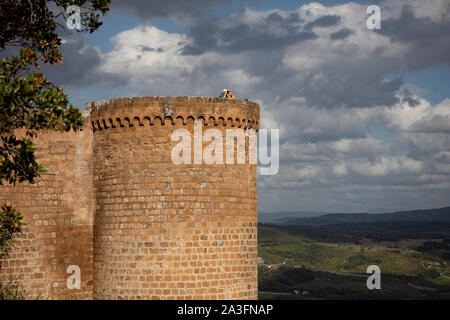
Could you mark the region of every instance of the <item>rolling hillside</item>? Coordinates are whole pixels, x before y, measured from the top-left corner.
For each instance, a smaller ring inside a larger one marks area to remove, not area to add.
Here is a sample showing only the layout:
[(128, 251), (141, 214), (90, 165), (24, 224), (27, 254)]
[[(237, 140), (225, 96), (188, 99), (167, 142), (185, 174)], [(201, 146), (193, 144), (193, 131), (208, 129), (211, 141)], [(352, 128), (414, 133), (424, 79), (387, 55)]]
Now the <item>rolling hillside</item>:
[(395, 212), (378, 214), (358, 213), (337, 213), (306, 217), (303, 213), (299, 213), (301, 216), (295, 216), (292, 212), (290, 217), (282, 217), (284, 213), (279, 213), (279, 219), (275, 219), (276, 213), (269, 214), (272, 219), (272, 223), (279, 224), (296, 224), (325, 225), (349, 223), (365, 223), (376, 222), (399, 221), (431, 222), (440, 221), (450, 222), (450, 207), (443, 207), (445, 208)]
[[(258, 230), (258, 241), (260, 262), (259, 273), (260, 298), (273, 299), (395, 299), (450, 299), (450, 207), (441, 209), (421, 210), (380, 214), (328, 214), (317, 217), (291, 218), (275, 224), (260, 224)], [(382, 290), (369, 291), (365, 284), (367, 277), (366, 270), (369, 265), (378, 265), (382, 272)]]

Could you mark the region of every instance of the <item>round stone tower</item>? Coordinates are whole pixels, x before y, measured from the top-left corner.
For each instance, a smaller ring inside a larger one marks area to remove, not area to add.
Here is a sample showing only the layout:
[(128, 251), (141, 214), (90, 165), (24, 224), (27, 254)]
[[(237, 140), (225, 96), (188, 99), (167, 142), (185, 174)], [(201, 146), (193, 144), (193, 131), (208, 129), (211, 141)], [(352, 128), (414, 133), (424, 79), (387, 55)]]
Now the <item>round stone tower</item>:
[[(200, 119), (202, 130), (217, 129), (226, 137), (226, 129), (259, 129), (259, 105), (249, 101), (204, 97), (144, 97), (97, 101), (87, 105), (93, 132), (93, 182), (96, 204), (93, 232), (94, 251), (93, 258), (93, 299), (257, 299), (257, 205), (256, 164), (249, 164), (249, 141), (246, 137), (246, 164), (177, 164), (172, 161), (171, 154), (176, 143), (170, 138), (175, 129), (186, 129), (194, 136), (194, 124)], [(197, 150), (193, 147), (192, 158)], [(202, 142), (203, 148), (209, 144)]]

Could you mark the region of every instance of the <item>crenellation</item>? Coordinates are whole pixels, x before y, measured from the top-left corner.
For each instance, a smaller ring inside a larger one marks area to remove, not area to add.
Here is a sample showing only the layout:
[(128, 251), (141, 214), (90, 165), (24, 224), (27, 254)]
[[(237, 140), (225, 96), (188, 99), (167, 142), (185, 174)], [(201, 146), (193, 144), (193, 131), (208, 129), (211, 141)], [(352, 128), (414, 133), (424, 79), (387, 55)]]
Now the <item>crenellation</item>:
[[(83, 114), (86, 121), (83, 131), (55, 132), (43, 131), (36, 140), (38, 159), (49, 170), (32, 185), (25, 183), (15, 186), (0, 186), (0, 200), (16, 205), (23, 214), (28, 224), (18, 238), (9, 258), (2, 266), (0, 276), (4, 281), (11, 276), (21, 281), (27, 292), (28, 298), (61, 299), (257, 299), (257, 213), (256, 164), (232, 165), (174, 164), (169, 157), (174, 144), (169, 137), (176, 128), (185, 128), (192, 133), (195, 120), (201, 120), (204, 126), (224, 131), (230, 128), (259, 129), (259, 105), (253, 102), (210, 97), (136, 97), (102, 100), (88, 103)], [(81, 289), (69, 290), (66, 285), (68, 265), (79, 265), (82, 275)]]

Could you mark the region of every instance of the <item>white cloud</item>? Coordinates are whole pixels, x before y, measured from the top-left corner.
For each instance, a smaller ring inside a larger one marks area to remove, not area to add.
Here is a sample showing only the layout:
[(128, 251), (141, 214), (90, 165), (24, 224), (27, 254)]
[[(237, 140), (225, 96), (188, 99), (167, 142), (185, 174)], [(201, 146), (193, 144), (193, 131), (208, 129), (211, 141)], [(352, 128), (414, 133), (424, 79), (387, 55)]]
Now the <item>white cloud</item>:
[(355, 172), (361, 175), (370, 176), (384, 176), (389, 175), (393, 173), (414, 173), (418, 172), (422, 169), (422, 165), (420, 161), (418, 161), (404, 157), (405, 156), (397, 157), (382, 156), (374, 162), (371, 162), (366, 159), (358, 160), (351, 164), (350, 165), (351, 169)]
[[(287, 30), (299, 31), (304, 24), (326, 15), (337, 15), (342, 18), (337, 25), (312, 29), (319, 36), (280, 47), (263, 47), (258, 50), (206, 50), (194, 55), (183, 54), (184, 48), (199, 39), (187, 34), (170, 33), (153, 26), (141, 26), (121, 32), (112, 38), (113, 50), (101, 54), (101, 72), (125, 79), (134, 92), (144, 95), (216, 95), (223, 87), (232, 88), (238, 97), (247, 98), (261, 102), (261, 123), (263, 128), (279, 128), (281, 132), (281, 166), (279, 175), (260, 178), (260, 199), (263, 210), (330, 210), (334, 208), (363, 211), (388, 206), (386, 210), (405, 209), (405, 205), (427, 205), (431, 207), (445, 205), (445, 187), (450, 179), (450, 98), (435, 106), (413, 94), (419, 104), (412, 106), (406, 101), (402, 89), (409, 88), (413, 93), (420, 93), (421, 89), (401, 82), (389, 84), (386, 80), (393, 72), (405, 73), (425, 65), (415, 54), (414, 47), (409, 42), (394, 41), (387, 35), (367, 30), (365, 5), (350, 3), (328, 7), (318, 3), (308, 3), (293, 11), (276, 10), (265, 12), (248, 9), (227, 17), (219, 26), (228, 31), (237, 26), (246, 26), (251, 31), (261, 27), (272, 14), (285, 23), (292, 14), (298, 13), (302, 21), (294, 21), (287, 29), (280, 23), (267, 24), (267, 35), (284, 37)], [(383, 19), (399, 18), (403, 2), (415, 6), (416, 17), (429, 17), (437, 22), (447, 19), (444, 0), (437, 2), (439, 10), (423, 1), (383, 1)], [(331, 41), (329, 36), (345, 27), (354, 32), (342, 40)], [(234, 42), (232, 37), (223, 43), (219, 43), (219, 48)], [(373, 129), (380, 129), (381, 135), (370, 134)], [(420, 203), (417, 194), (424, 198)], [(437, 196), (434, 190), (441, 190)]]
[(337, 177), (342, 177), (347, 175), (348, 173), (347, 167), (346, 167), (345, 163), (341, 162), (337, 164), (333, 167), (333, 174)]
[(309, 180), (315, 177), (319, 174), (320, 168), (321, 167), (311, 165), (307, 165), (302, 168), (295, 171), (295, 177), (296, 177), (301, 180)]

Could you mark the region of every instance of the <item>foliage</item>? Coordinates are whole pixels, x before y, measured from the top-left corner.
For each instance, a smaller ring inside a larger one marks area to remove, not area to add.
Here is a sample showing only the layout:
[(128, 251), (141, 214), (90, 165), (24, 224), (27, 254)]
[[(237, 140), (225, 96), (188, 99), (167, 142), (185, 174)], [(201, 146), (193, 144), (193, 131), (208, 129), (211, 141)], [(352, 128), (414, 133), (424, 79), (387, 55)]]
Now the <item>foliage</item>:
[(293, 290), (297, 290), (302, 287), (302, 285), (306, 283), (314, 280), (313, 272), (303, 267), (297, 268), (293, 268), (285, 266), (281, 266), (281, 267), (273, 271), (266, 269), (268, 268), (262, 267), (258, 268), (259, 290), (265, 291), (284, 292), (292, 292)]
[[(342, 243), (328, 243), (317, 240), (312, 228), (303, 233), (304, 229), (298, 228), (294, 231), (280, 226), (258, 226), (258, 254), (266, 263), (258, 268), (258, 280), (260, 292), (260, 299), (419, 299), (450, 299), (450, 267), (445, 259), (437, 259), (435, 255), (425, 254), (416, 251), (415, 242), (410, 240), (399, 243), (395, 250), (390, 248), (392, 243), (361, 245)], [(366, 271), (368, 266), (374, 264), (380, 266), (382, 273), (382, 290), (368, 290), (366, 286), (367, 275)], [(447, 246), (449, 241), (445, 239), (441, 242), (437, 241), (426, 241), (421, 248), (432, 250), (449, 251)], [(316, 231), (322, 236), (323, 229), (319, 226)], [(406, 234), (410, 233), (410, 228), (405, 229), (399, 224)], [(399, 232), (399, 237), (404, 238), (403, 232)]]
[(14, 238), (15, 234), (21, 231), (22, 227), (25, 223), (21, 214), (18, 211), (17, 213), (15, 208), (11, 206), (3, 205), (0, 214), (0, 219), (1, 223), (0, 228), (0, 261), (4, 259), (8, 255), (8, 251)]
[[(38, 61), (55, 64), (62, 63), (63, 57), (59, 49), (61, 40), (57, 33), (57, 26), (65, 27), (57, 22), (58, 18), (67, 16), (66, 9), (71, 5), (77, 5), (81, 8), (80, 17), (82, 27), (81, 32), (93, 32), (102, 24), (99, 20), (99, 14), (105, 14), (109, 8), (109, 0), (75, 1), (66, 1), (58, 0), (50, 1), (36, 0), (30, 1), (5, 0), (0, 3), (0, 50), (13, 47), (21, 48), (19, 55), (2, 59), (0, 66), (0, 84), (2, 89), (0, 95), (0, 134), (1, 138), (0, 153), (0, 184), (4, 180), (10, 183), (21, 182), (26, 180), (32, 183), (43, 169), (36, 163), (33, 146), (29, 138), (35, 137), (39, 129), (67, 130), (71, 127), (75, 129), (79, 128), (83, 122), (80, 111), (74, 106), (69, 103), (62, 86), (58, 88), (47, 80), (46, 76), (39, 72), (40, 66)], [(24, 128), (24, 136), (16, 137), (17, 129)]]
[[(105, 15), (109, 8), (110, 0), (1, 0), (0, 5), (0, 52), (4, 57), (0, 63), (0, 185), (5, 181), (11, 184), (26, 181), (33, 183), (44, 170), (36, 161), (35, 150), (31, 139), (37, 135), (39, 130), (46, 129), (62, 131), (72, 128), (76, 130), (84, 124), (81, 113), (75, 106), (70, 104), (62, 86), (58, 87), (50, 82), (40, 71), (40, 63), (63, 64), (63, 56), (59, 48), (62, 42), (58, 34), (65, 29), (63, 21), (69, 17), (65, 10), (74, 4), (80, 8), (81, 32), (93, 32), (101, 26), (100, 15)], [(0, 260), (6, 257), (16, 233), (20, 232), (23, 224), (22, 216), (14, 207), (4, 205), (0, 212)], [(7, 56), (5, 49), (15, 52), (19, 49), (17, 55)]]
[[(341, 273), (365, 273), (368, 265), (377, 264), (383, 271), (394, 274), (418, 275), (430, 266), (442, 273), (450, 270), (450, 266), (447, 267), (447, 263), (444, 254), (444, 249), (440, 249), (446, 244), (438, 242), (433, 243), (433, 251), (428, 251), (424, 254), (418, 251), (414, 245), (405, 240), (405, 245), (394, 250), (390, 248), (390, 243), (380, 244), (358, 245), (343, 243), (326, 243), (309, 238), (309, 230), (307, 236), (298, 229), (298, 233), (288, 232), (282, 227), (258, 226), (258, 254), (268, 264), (280, 264), (284, 262), (289, 266), (298, 266), (303, 265), (310, 269), (318, 271), (329, 271)], [(434, 247), (439, 247), (439, 257), (438, 252)], [(450, 252), (447, 248), (445, 252)]]
[(82, 27), (81, 32), (88, 32), (92, 33), (100, 27), (102, 23), (99, 19), (100, 14), (105, 14), (109, 9), (110, 0), (19, 0), (3, 0), (0, 3), (0, 48), (4, 49), (7, 46), (15, 46), (24, 48), (28, 48), (38, 53), (42, 56), (44, 62), (48, 62), (54, 64), (62, 61), (63, 56), (58, 48), (61, 44), (61, 40), (57, 33), (57, 27), (65, 28), (63, 24), (58, 23), (58, 19), (69, 18), (66, 9), (72, 5), (77, 5), (81, 10), (80, 22)]
[(11, 281), (4, 283), (0, 281), (0, 300), (23, 300), (25, 297), (25, 291), (17, 281)]
[(450, 227), (450, 223), (446, 220), (437, 220), (435, 221), (385, 221), (345, 223), (325, 225), (297, 225), (293, 224), (285, 225), (280, 225), (279, 228), (294, 234), (302, 234), (319, 241), (331, 243), (346, 243), (361, 244), (365, 239), (369, 239), (374, 243), (380, 243), (384, 241), (395, 243), (404, 239), (426, 239), (447, 238)]
[(374, 264), (379, 265), (382, 261), (383, 260), (371, 258), (361, 252), (359, 253), (351, 256), (347, 258), (343, 265), (343, 269), (349, 270), (357, 268), (359, 266), (368, 266)]
[(445, 260), (450, 261), (450, 245), (448, 241), (448, 239), (444, 239), (442, 242), (428, 241), (424, 242), (421, 246), (416, 247), (415, 250), (440, 258)]
[(439, 272), (433, 269), (430, 269), (423, 271), (422, 274), (425, 278), (429, 278), (434, 280), (439, 278), (442, 275)]
[[(14, 240), (15, 235), (21, 232), (22, 227), (25, 223), (21, 214), (12, 206), (3, 205), (0, 211), (0, 270), (1, 268), (1, 261), (7, 257)], [(17, 300), (24, 299), (24, 291), (18, 282), (10, 280), (9, 282), (4, 282), (0, 280), (0, 300)]]

